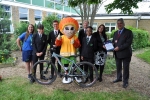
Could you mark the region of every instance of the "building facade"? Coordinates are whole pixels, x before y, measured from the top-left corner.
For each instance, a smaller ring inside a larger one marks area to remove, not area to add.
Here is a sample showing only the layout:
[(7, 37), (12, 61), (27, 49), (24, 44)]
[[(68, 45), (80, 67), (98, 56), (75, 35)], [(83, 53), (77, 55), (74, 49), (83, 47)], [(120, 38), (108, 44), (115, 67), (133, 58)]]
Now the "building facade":
[[(1, 9), (2, 8), (3, 8), (6, 14), (11, 16), (9, 18), (9, 19), (12, 23), (8, 26), (11, 26), (5, 31), (12, 33), (14, 30), (16, 23), (23, 22), (29, 22), (31, 24), (36, 24), (40, 22), (44, 19), (44, 17), (50, 14), (55, 14), (58, 16), (56, 17), (62, 18), (64, 16), (72, 15), (76, 15), (76, 12), (70, 7), (69, 7), (67, 3), (68, 3), (67, 0), (64, 0), (63, 4), (62, 1), (63, 0), (0, 0)], [(0, 25), (0, 29), (2, 27), (3, 25)]]
[[(95, 32), (96, 30), (97, 32), (97, 29), (100, 24), (104, 24), (106, 28), (106, 32), (111, 33), (112, 30), (117, 29), (117, 25), (116, 23), (117, 19), (122, 18), (123, 18), (125, 22), (125, 26), (133, 26), (131, 27), (142, 29), (148, 31), (150, 34), (150, 27), (149, 29), (150, 23), (150, 13), (137, 13), (135, 14), (130, 15), (120, 14), (97, 14), (94, 20), (93, 27)], [(80, 22), (82, 22), (80, 17), (74, 17), (80, 24), (80, 28), (82, 28), (82, 23)]]

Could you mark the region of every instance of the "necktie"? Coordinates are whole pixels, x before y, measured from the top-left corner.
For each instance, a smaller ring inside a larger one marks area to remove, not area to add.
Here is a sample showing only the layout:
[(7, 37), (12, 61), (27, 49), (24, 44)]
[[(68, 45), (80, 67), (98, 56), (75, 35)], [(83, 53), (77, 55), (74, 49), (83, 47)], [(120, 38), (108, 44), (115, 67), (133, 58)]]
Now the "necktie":
[(86, 39), (87, 45), (89, 42), (89, 37), (87, 37)]
[(55, 33), (56, 38), (58, 34), (56, 30)]
[(120, 37), (121, 31), (120, 29), (118, 32), (118, 39)]
[(39, 34), (40, 39), (42, 36), (42, 34)]

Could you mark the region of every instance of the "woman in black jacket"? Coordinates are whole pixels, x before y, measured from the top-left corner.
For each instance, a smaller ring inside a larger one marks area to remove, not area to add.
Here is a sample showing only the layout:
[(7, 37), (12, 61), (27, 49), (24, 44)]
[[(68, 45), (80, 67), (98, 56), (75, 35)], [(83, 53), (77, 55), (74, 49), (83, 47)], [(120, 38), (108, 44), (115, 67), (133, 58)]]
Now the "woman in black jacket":
[(98, 79), (100, 83), (102, 80), (102, 76), (104, 68), (106, 57), (107, 51), (105, 47), (105, 45), (104, 45), (107, 40), (107, 36), (105, 32), (105, 27), (102, 23), (98, 28), (97, 32), (93, 33), (93, 36), (96, 37), (97, 42), (98, 46), (98, 49), (96, 53), (95, 54), (95, 65), (98, 71), (100, 68), (99, 78)]

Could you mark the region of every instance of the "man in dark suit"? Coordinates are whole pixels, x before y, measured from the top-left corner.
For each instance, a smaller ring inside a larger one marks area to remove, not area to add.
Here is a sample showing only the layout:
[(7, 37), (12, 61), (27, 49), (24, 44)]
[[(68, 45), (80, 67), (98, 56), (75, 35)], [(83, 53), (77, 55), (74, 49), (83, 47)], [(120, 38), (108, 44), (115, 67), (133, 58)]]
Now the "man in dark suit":
[[(62, 34), (59, 29), (59, 22), (56, 20), (53, 21), (53, 26), (54, 30), (49, 33), (48, 42), (50, 44), (50, 48), (51, 54), (51, 56), (54, 51), (56, 54), (60, 54), (60, 50), (61, 46), (57, 46), (55, 45), (55, 41), (57, 37), (60, 33), (61, 36)], [(61, 67), (58, 63), (57, 61), (58, 71), (58, 75), (61, 76)], [(54, 68), (51, 68), (51, 74), (50, 78), (53, 78), (54, 72)], [(52, 61), (52, 63), (56, 64), (55, 63), (56, 59), (53, 57), (51, 57)], [(55, 52), (54, 50), (55, 48)]]
[[(32, 53), (33, 57), (32, 55), (33, 63), (33, 65), (39, 60), (37, 59), (44, 60), (45, 52), (46, 54), (47, 44), (47, 35), (44, 34), (44, 26), (42, 24), (38, 24), (37, 28), (38, 32), (39, 33), (34, 34), (32, 40), (33, 52)], [(41, 75), (43, 68), (43, 64), (40, 64), (40, 76), (41, 74), (40, 78), (42, 79), (46, 79), (44, 75), (43, 77), (42, 74)], [(32, 75), (36, 75), (36, 66), (33, 70)], [(32, 77), (30, 81), (32, 83), (35, 81)]]
[[(88, 26), (89, 23), (86, 19), (83, 23), (83, 29), (82, 29), (79, 31), (78, 38), (80, 42), (81, 45), (82, 43), (82, 41), (85, 36), (86, 38), (86, 29)], [(80, 57), (80, 61), (82, 61), (81, 56), (82, 48), (82, 44), (81, 47), (79, 49)]]
[(126, 88), (128, 86), (129, 72), (129, 65), (131, 60), (132, 54), (132, 50), (131, 46), (133, 38), (133, 35), (131, 30), (127, 29), (123, 26), (125, 26), (124, 20), (121, 18), (117, 20), (117, 25), (119, 30), (114, 33), (113, 41), (112, 42), (114, 45), (114, 53), (116, 62), (117, 70), (117, 79), (112, 82), (114, 83), (122, 81), (122, 63), (123, 65), (123, 88)]
[[(92, 32), (93, 28), (90, 26), (88, 26), (86, 30), (86, 32), (87, 36), (83, 38), (82, 45), (81, 60), (89, 62), (94, 63), (94, 54), (97, 50), (97, 42), (95, 37), (93, 35), (92, 37)], [(90, 80), (92, 83), (93, 79), (93, 69), (90, 68), (92, 67), (84, 66), (84, 71), (88, 72), (89, 69), (90, 73)], [(85, 82), (89, 81), (88, 80), (87, 78)]]

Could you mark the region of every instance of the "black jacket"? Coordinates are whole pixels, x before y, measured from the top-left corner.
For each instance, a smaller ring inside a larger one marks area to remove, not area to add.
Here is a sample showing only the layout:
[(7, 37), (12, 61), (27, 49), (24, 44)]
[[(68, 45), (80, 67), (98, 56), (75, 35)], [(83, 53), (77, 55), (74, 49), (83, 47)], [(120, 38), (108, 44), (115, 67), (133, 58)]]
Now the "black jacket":
[(33, 49), (33, 53), (31, 54), (36, 55), (36, 53), (44, 52), (43, 53), (43, 55), (45, 55), (47, 47), (47, 35), (43, 34), (42, 33), (42, 37), (40, 38), (38, 33), (37, 33), (33, 35), (32, 41)]
[(82, 45), (82, 49), (81, 56), (82, 56), (89, 59), (94, 59), (94, 54), (97, 50), (97, 42), (95, 37), (93, 36), (92, 36), (88, 44), (86, 42), (86, 37), (83, 38)]
[(132, 51), (131, 46), (133, 38), (133, 35), (131, 30), (124, 28), (124, 29), (121, 34), (119, 38), (118, 37), (118, 31), (115, 32), (113, 38), (112, 42), (114, 45), (114, 47), (118, 47), (117, 46), (119, 47), (119, 51), (115, 51), (114, 54), (115, 52), (115, 56), (119, 57), (117, 58), (122, 58), (131, 57), (132, 55)]
[[(94, 32), (96, 33), (93, 33), (93, 36), (96, 38), (98, 47), (97, 50), (99, 51), (103, 51), (107, 52), (107, 50), (103, 48), (104, 43), (102, 41), (98, 32)], [(107, 41), (107, 37), (104, 37), (105, 40), (103, 41), (106, 42)]]
[[(55, 41), (57, 37), (54, 32), (54, 30), (50, 32), (48, 38), (48, 44), (50, 45), (50, 49), (54, 47), (52, 46), (55, 45)], [(60, 52), (60, 50), (61, 46), (59, 46), (54, 49), (56, 49), (56, 53), (59, 54)], [(63, 34), (59, 31), (58, 30), (58, 34), (62, 35)]]
[[(82, 43), (82, 41), (85, 36), (86, 38), (86, 32), (85, 34), (84, 29), (82, 29), (79, 31), (78, 38), (80, 42), (81, 45)], [(80, 54), (82, 51), (82, 44), (80, 48), (79, 49)]]

